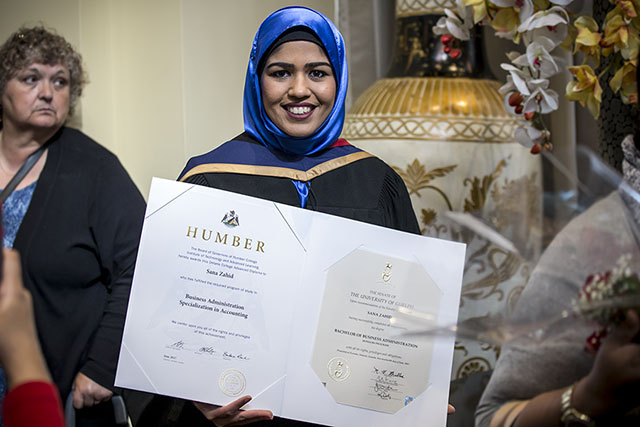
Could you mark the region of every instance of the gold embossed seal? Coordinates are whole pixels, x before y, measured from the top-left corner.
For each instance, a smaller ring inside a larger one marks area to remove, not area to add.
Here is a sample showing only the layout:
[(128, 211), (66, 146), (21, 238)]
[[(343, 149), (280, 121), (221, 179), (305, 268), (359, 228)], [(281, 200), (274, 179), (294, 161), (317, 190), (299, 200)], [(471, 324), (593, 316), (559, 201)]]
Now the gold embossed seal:
[(391, 278), (392, 268), (392, 264), (387, 262), (384, 270), (382, 274), (382, 280), (385, 282), (389, 282), (389, 281)]
[(342, 381), (346, 380), (349, 376), (351, 371), (349, 366), (346, 360), (340, 357), (334, 357), (327, 364), (329, 376), (336, 381)]

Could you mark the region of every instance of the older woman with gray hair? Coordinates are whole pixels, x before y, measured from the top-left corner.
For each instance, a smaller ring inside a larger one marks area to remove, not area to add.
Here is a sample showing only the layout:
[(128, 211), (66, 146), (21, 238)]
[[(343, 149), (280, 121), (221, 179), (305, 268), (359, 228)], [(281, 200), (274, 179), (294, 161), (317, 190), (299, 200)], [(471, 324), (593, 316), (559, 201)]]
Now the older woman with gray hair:
[(106, 425), (98, 404), (110, 398), (114, 389), (114, 377), (133, 269), (145, 206), (142, 196), (116, 157), (80, 131), (64, 126), (81, 94), (85, 81), (81, 57), (64, 38), (42, 27), (18, 29), (0, 48), (0, 182), (4, 233), (3, 246), (16, 248), (21, 254), (24, 284), (32, 294), (39, 338), (49, 370), (63, 400), (72, 392), (74, 408), (81, 409), (76, 421), (92, 419), (91, 425)]

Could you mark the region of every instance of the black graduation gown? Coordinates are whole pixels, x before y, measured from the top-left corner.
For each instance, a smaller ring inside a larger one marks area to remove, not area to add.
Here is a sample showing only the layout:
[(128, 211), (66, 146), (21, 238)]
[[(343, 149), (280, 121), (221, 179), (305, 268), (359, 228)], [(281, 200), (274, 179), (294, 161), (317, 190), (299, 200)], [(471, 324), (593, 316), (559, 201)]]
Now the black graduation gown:
[[(181, 181), (219, 189), (300, 207), (300, 196), (291, 178), (300, 178), (307, 182), (308, 196), (305, 208), (316, 211), (412, 233), (419, 233), (419, 228), (405, 184), (397, 173), (381, 160), (352, 146), (341, 155), (335, 156), (324, 153), (310, 159), (308, 155), (304, 160), (311, 162), (301, 167), (299, 157), (270, 152), (262, 145), (245, 133), (224, 144), (222, 148), (190, 160), (180, 177)], [(190, 403), (157, 395), (146, 409), (137, 427), (162, 426), (209, 427), (213, 425)], [(255, 427), (301, 426), (314, 424), (274, 417), (273, 421), (251, 423)], [(242, 151), (243, 164), (239, 165), (219, 151), (233, 151)], [(247, 165), (246, 157), (253, 157), (261, 164), (257, 169), (254, 164)]]
[[(353, 161), (343, 161), (340, 157), (323, 162), (324, 170), (312, 174), (312, 178), (307, 180), (309, 193), (306, 209), (312, 210), (407, 232), (419, 233), (419, 228), (405, 184), (397, 173), (381, 160), (362, 151), (365, 155)], [(291, 171), (297, 172), (295, 156), (288, 156), (278, 153), (278, 164), (274, 165), (273, 172), (262, 168), (256, 173), (269, 173), (270, 176), (252, 174), (250, 170), (243, 170), (239, 173), (227, 171), (237, 170), (234, 164), (224, 163), (225, 159), (214, 159), (217, 163), (208, 168), (216, 172), (188, 174), (189, 167), (182, 173), (183, 181), (251, 196), (294, 206), (300, 206), (299, 194), (291, 179)], [(268, 150), (245, 133), (225, 144), (243, 143), (248, 144), (255, 144), (257, 150)], [(200, 171), (208, 170), (200, 164)], [(335, 162), (334, 168), (329, 164)]]

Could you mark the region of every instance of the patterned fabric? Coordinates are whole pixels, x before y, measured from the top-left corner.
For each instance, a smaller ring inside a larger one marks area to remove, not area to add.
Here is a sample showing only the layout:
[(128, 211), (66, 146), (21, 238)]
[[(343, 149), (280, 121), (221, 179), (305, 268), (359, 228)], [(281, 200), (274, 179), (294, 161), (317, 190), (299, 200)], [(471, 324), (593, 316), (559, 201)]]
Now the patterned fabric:
[(7, 199), (3, 204), (2, 209), (3, 244), (7, 248), (12, 248), (18, 230), (22, 222), (22, 220), (29, 206), (37, 181), (22, 189), (15, 190)]

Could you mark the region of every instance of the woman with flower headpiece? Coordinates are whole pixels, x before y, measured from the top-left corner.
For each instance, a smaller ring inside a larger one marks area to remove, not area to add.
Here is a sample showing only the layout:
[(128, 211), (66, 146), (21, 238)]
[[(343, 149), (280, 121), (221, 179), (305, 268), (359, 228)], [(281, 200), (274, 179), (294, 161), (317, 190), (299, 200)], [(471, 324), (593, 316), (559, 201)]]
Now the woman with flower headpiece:
[[(542, 427), (549, 426), (639, 426), (640, 419), (640, 282), (640, 131), (635, 138), (631, 135), (622, 141), (624, 181), (620, 188), (597, 202), (569, 223), (554, 239), (544, 253), (526, 285), (510, 320), (516, 324), (533, 324), (550, 319), (561, 319), (544, 330), (541, 337), (527, 335), (503, 346), (498, 362), (476, 411), (476, 426)], [(578, 317), (566, 317), (573, 307), (577, 309)]]
[(33, 297), (34, 311), (41, 347), (51, 375), (63, 401), (69, 396), (78, 412), (76, 425), (110, 425), (113, 410), (110, 404), (100, 405), (113, 395), (115, 372), (139, 238), (145, 207), (144, 199), (116, 157), (80, 131), (65, 126), (81, 94), (85, 81), (81, 57), (64, 38), (42, 27), (18, 29), (0, 48), (0, 182), (2, 205), (3, 246), (18, 250), (21, 257), (24, 284)]
[[(348, 76), (344, 42), (339, 32), (330, 20), (316, 11), (301, 7), (289, 7), (274, 12), (261, 25), (255, 37), (246, 74), (244, 93), (244, 133), (208, 153), (189, 160), (179, 179), (183, 181), (230, 191), (418, 234), (419, 229), (405, 185), (399, 176), (381, 160), (351, 145), (340, 136), (344, 121)], [(217, 425), (231, 425), (272, 418), (271, 411), (239, 411), (251, 398), (246, 396), (224, 407), (195, 404), (206, 417)], [(186, 421), (184, 412), (180, 422), (185, 425), (193, 425), (194, 419)], [(278, 420), (286, 425), (294, 421)]]

